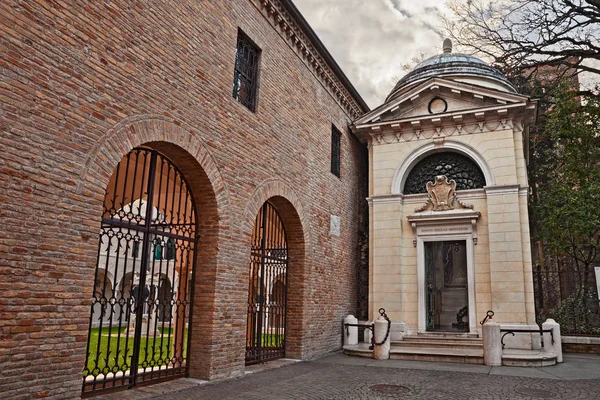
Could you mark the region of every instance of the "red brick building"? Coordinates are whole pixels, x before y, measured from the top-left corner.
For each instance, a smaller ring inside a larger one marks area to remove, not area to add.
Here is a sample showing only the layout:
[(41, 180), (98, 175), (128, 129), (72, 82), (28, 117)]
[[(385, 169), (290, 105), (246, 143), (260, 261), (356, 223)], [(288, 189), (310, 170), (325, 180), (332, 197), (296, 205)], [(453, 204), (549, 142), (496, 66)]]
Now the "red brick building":
[[(235, 0), (147, 2), (77, 2), (8, 0), (0, 3), (0, 213), (2, 220), (0, 235), (0, 398), (75, 398), (84, 393), (184, 375), (208, 380), (242, 375), (246, 362), (261, 361), (271, 345), (275, 357), (309, 359), (341, 347), (342, 317), (357, 310), (357, 273), (360, 265), (359, 240), (366, 232), (366, 148), (349, 131), (348, 124), (369, 109), (290, 0)], [(266, 247), (269, 228), (281, 236)], [(286, 273), (264, 272), (274, 265)], [(251, 265), (263, 267), (257, 274)]]

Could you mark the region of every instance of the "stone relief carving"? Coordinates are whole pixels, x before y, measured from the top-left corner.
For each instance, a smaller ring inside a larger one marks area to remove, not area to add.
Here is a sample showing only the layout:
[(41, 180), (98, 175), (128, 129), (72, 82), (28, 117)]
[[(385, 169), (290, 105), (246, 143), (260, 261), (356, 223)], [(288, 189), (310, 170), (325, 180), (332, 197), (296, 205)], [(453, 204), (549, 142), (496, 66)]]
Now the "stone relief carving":
[(499, 130), (510, 129), (508, 128), (518, 129), (518, 126), (514, 124), (512, 120), (504, 119), (495, 121), (479, 122), (468, 124), (457, 124), (452, 126), (440, 127), (436, 127), (429, 129), (403, 129), (402, 132), (373, 134), (374, 140), (371, 145), (381, 145), (394, 143), (407, 142), (423, 139), (431, 139), (437, 137), (448, 137), (458, 135), (469, 135), (475, 133), (491, 132)]
[(473, 209), (473, 205), (467, 204), (460, 201), (457, 197), (455, 192), (456, 190), (456, 183), (454, 180), (450, 180), (444, 175), (439, 175), (435, 177), (435, 182), (428, 181), (426, 185), (428, 196), (426, 203), (422, 206), (416, 209), (415, 212), (421, 212), (426, 210), (430, 204), (432, 207), (432, 211), (446, 211), (454, 209), (454, 204), (455, 200), (462, 208)]
[(460, 206), (466, 209), (473, 209), (473, 205), (471, 204), (465, 203), (460, 200), (456, 195), (455, 198), (455, 199)]

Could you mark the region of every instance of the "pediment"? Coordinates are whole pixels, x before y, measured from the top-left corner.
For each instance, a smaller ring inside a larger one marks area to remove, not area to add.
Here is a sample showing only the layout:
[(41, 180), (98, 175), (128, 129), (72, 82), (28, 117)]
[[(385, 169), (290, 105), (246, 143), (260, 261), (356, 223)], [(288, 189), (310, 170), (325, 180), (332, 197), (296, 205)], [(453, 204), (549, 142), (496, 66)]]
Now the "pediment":
[(525, 105), (529, 99), (525, 96), (504, 92), (498, 90), (471, 85), (440, 78), (432, 78), (398, 97), (392, 99), (361, 118), (355, 122), (356, 127), (367, 126), (376, 123), (436, 117), (440, 118), (463, 113), (475, 113), (480, 111), (499, 110)]

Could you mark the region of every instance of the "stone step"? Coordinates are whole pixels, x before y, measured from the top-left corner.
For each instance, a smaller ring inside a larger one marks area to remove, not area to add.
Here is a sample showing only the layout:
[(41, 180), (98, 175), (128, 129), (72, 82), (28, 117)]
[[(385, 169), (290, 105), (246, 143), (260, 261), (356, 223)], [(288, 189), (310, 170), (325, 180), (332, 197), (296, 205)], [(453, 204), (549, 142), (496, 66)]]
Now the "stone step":
[(483, 345), (482, 340), (475, 339), (463, 340), (450, 340), (452, 341), (441, 339), (417, 339), (411, 338), (411, 339), (400, 341), (395, 341), (391, 342), (392, 347), (427, 347), (446, 348), (450, 347), (457, 348), (467, 348), (482, 349)]
[(502, 365), (506, 366), (529, 367), (542, 367), (556, 365), (556, 354), (552, 352), (545, 352), (541, 350), (530, 350), (508, 349), (504, 349), (502, 356)]
[(483, 340), (475, 335), (443, 335), (421, 334), (416, 335), (408, 335), (404, 336), (402, 341), (395, 341), (391, 344), (402, 346), (433, 347), (461, 347), (466, 348), (479, 347), (483, 347)]
[(393, 346), (390, 352), (390, 358), (393, 359), (420, 361), (447, 362), (477, 364), (483, 364), (483, 349), (445, 348), (435, 347), (399, 347)]
[(475, 339), (482, 340), (477, 333), (463, 333), (441, 332), (429, 332), (425, 333), (421, 333), (410, 335), (405, 335), (404, 338), (415, 338), (422, 339), (420, 338), (442, 339)]
[(344, 354), (351, 356), (356, 356), (361, 357), (372, 358), (374, 351), (369, 349), (369, 344), (363, 343), (359, 343), (361, 344), (343, 346), (343, 350)]

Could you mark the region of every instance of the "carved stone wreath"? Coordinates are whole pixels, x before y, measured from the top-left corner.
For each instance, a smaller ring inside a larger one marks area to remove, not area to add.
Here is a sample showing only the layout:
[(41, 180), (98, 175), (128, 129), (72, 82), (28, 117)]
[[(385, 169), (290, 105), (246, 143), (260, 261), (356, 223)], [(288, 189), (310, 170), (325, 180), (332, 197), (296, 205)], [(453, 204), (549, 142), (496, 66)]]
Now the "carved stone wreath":
[(432, 205), (432, 211), (446, 211), (454, 209), (454, 204), (455, 200), (462, 208), (473, 209), (473, 205), (467, 204), (460, 201), (455, 194), (457, 184), (454, 180), (450, 180), (444, 175), (439, 175), (435, 177), (435, 182), (428, 181), (426, 187), (428, 195), (428, 198), (426, 202), (422, 207), (415, 209), (415, 212), (420, 212), (425, 211), (430, 204)]

